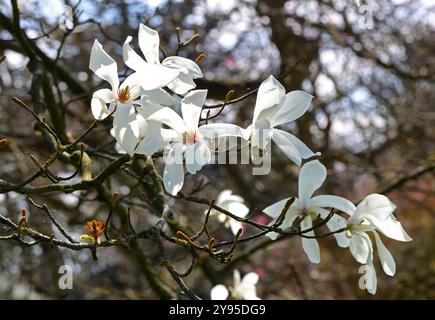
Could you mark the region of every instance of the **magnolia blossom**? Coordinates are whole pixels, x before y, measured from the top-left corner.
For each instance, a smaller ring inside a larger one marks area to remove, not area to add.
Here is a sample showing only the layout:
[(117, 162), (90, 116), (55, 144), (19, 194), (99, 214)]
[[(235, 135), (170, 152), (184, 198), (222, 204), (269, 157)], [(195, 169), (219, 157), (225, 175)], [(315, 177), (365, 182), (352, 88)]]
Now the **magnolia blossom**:
[[(244, 200), (242, 197), (232, 194), (232, 190), (224, 190), (219, 194), (215, 204), (223, 209), (228, 211), (241, 218), (243, 218), (247, 216), (249, 212), (249, 208), (244, 204)], [(223, 222), (226, 228), (231, 228), (233, 234), (237, 234), (237, 233), (242, 227), (242, 223), (236, 220), (231, 218), (215, 209), (212, 209), (210, 213), (212, 215), (216, 214), (218, 219), (222, 224)], [(204, 213), (206, 214), (208, 211), (207, 209)]]
[[(321, 218), (326, 218), (331, 211), (326, 208), (334, 208), (349, 214), (355, 211), (355, 207), (351, 202), (344, 198), (332, 195), (325, 195), (313, 196), (314, 192), (322, 185), (326, 178), (327, 174), (326, 168), (318, 160), (314, 160), (307, 163), (302, 166), (299, 173), (298, 192), (298, 196), (286, 212), (285, 218), (281, 226), (282, 229), (286, 229), (292, 226), (294, 220), (298, 217), (302, 218), (301, 225), (301, 230), (306, 230), (312, 228), (314, 220), (319, 214)], [(320, 263), (320, 250), (316, 239), (311, 239), (302, 237), (302, 241), (303, 249), (312, 263)], [(263, 212), (274, 218), (279, 217), (285, 205), (290, 198), (286, 198), (264, 209)], [(327, 223), (328, 228), (332, 231), (338, 230), (346, 225), (346, 220), (335, 213)], [(348, 243), (344, 232), (334, 234), (339, 246), (346, 247)], [(275, 240), (279, 234), (273, 232), (266, 235)], [(314, 236), (314, 230), (303, 233), (307, 236)]]
[(111, 85), (111, 89), (100, 89), (94, 93), (91, 102), (91, 109), (95, 119), (103, 119), (116, 109), (114, 122), (120, 124), (125, 124), (123, 121), (126, 114), (129, 114), (134, 104), (139, 104), (138, 99), (140, 95), (140, 87), (138, 83), (140, 75), (135, 73), (127, 77), (124, 82), (120, 85), (118, 75), (118, 69), (115, 60), (108, 54), (104, 50), (101, 44), (95, 39), (91, 52), (89, 68), (100, 78), (106, 81)]
[(182, 187), (184, 182), (184, 170), (183, 159), (185, 159), (185, 167), (189, 173), (194, 174), (211, 161), (212, 157), (212, 152), (210, 148), (210, 141), (219, 137), (226, 136), (242, 136), (242, 129), (236, 125), (228, 124), (210, 124), (199, 126), (199, 123), (202, 107), (206, 99), (207, 90), (195, 90), (190, 92), (181, 101), (182, 118), (173, 110), (166, 107), (159, 110), (151, 115), (148, 120), (155, 120), (172, 128), (172, 134), (166, 134), (163, 140), (172, 142), (166, 156), (166, 162), (163, 175), (163, 182), (166, 190), (175, 196)]
[(256, 289), (256, 285), (259, 279), (259, 275), (254, 272), (247, 273), (242, 279), (239, 270), (234, 270), (234, 282), (233, 287), (229, 287), (229, 291), (226, 286), (222, 284), (219, 284), (213, 287), (211, 291), (211, 300), (225, 300), (229, 297), (234, 300), (262, 300), (257, 296)]
[(399, 221), (397, 221), (393, 213), (396, 207), (387, 197), (379, 194), (371, 194), (364, 199), (356, 208), (355, 212), (351, 212), (351, 216), (347, 223), (348, 230), (346, 234), (348, 238), (348, 245), (352, 254), (359, 263), (366, 265), (365, 281), (365, 285), (369, 293), (375, 294), (377, 286), (377, 282), (375, 269), (373, 265), (373, 244), (367, 232), (373, 233), (378, 253), (384, 272), (391, 277), (395, 275), (396, 267), (394, 259), (383, 243), (378, 233), (379, 232), (392, 239), (405, 242), (412, 240), (405, 231)]
[(274, 76), (270, 76), (261, 83), (258, 92), (252, 123), (245, 131), (245, 139), (251, 138), (251, 147), (263, 150), (272, 139), (287, 157), (298, 165), (301, 165), (302, 159), (306, 159), (316, 155), (320, 155), (320, 153), (315, 154), (301, 141), (293, 135), (285, 131), (274, 128), (280, 125), (294, 121), (306, 112), (313, 98), (310, 94), (300, 90), (293, 91), (286, 94), (285, 89)]
[[(193, 89), (197, 86), (192, 79), (202, 78), (202, 73), (198, 65), (189, 59), (177, 56), (172, 56), (165, 58), (160, 64), (159, 51), (160, 40), (158, 32), (140, 23), (138, 37), (139, 46), (146, 60), (142, 59), (130, 46), (132, 38), (128, 37), (125, 42), (123, 48), (123, 55), (125, 63), (133, 70), (143, 73), (145, 78), (141, 84), (144, 90), (150, 90), (155, 88), (149, 88), (148, 83), (153, 83), (155, 77), (160, 79), (158, 80), (163, 80), (160, 70), (162, 68), (169, 69), (176, 73), (172, 80), (165, 84), (174, 92), (181, 95), (185, 95), (189, 90)], [(151, 68), (155, 68), (154, 72), (147, 72)], [(164, 77), (164, 82), (172, 77)], [(168, 71), (165, 75), (169, 75)]]

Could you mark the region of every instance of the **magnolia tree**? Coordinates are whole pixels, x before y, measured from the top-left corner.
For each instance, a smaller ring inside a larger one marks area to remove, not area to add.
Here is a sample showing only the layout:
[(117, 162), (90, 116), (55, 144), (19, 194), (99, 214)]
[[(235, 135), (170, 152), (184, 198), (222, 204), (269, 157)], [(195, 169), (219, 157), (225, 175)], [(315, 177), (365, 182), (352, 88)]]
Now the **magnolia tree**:
[[(54, 153), (43, 163), (34, 155), (30, 157), (36, 167), (35, 173), (18, 184), (0, 179), (0, 193), (18, 192), (28, 196), (96, 189), (109, 208), (105, 220), (90, 219), (85, 225), (85, 234), (76, 235), (68, 231), (47, 204), (39, 204), (28, 197), (32, 210), (44, 211), (57, 231), (48, 235), (33, 227), (27, 210), (23, 209), (18, 220), (0, 215), (0, 223), (7, 227), (7, 232), (0, 236), (1, 241), (15, 241), (24, 246), (33, 246), (42, 243), (77, 251), (89, 251), (94, 259), (98, 260), (98, 252), (117, 246), (134, 246), (140, 239), (150, 239), (157, 243), (162, 265), (180, 288), (177, 292), (178, 297), (222, 299), (257, 299), (256, 284), (262, 279), (254, 271), (243, 275), (234, 269), (234, 282), (209, 287), (210, 295), (201, 297), (190, 289), (188, 277), (197, 264), (197, 255), (204, 251), (215, 264), (228, 264), (238, 255), (237, 246), (242, 243), (248, 244), (260, 238), (276, 241), (283, 238), (300, 237), (304, 251), (311, 262), (317, 264), (322, 260), (318, 242), (328, 237), (334, 237), (343, 254), (351, 254), (355, 259), (355, 270), (363, 269), (361, 288), (372, 294), (376, 294), (377, 282), (374, 254), (376, 250), (383, 270), (388, 276), (394, 276), (396, 269), (394, 258), (382, 242), (383, 237), (405, 242), (412, 241), (393, 214), (396, 207), (385, 195), (369, 194), (357, 204), (337, 195), (322, 195), (317, 192), (327, 178), (327, 168), (321, 163), (323, 155), (307, 147), (299, 138), (279, 127), (297, 120), (310, 108), (313, 96), (302, 90), (287, 92), (280, 81), (298, 65), (293, 66), (280, 76), (269, 75), (257, 88), (234, 99), (234, 91), (228, 93), (221, 104), (210, 104), (206, 90), (196, 89), (195, 79), (204, 77), (199, 65), (205, 54), (200, 54), (195, 61), (162, 51), (158, 32), (140, 23), (137, 38), (140, 52), (132, 48), (132, 36), (127, 37), (122, 48), (123, 61), (127, 69), (120, 75), (120, 70), (125, 66), (119, 66), (98, 40), (89, 48), (90, 58), (89, 67), (96, 76), (104, 81), (102, 87), (92, 93), (88, 106), (95, 120), (77, 139), (63, 135), (50, 112), (50, 121), (39, 111), (15, 96), (12, 101), (33, 115), (47, 143), (53, 147)], [(229, 190), (222, 190), (215, 200), (200, 197), (191, 192), (187, 194), (183, 187), (185, 175), (195, 175), (205, 166), (238, 163), (252, 165), (252, 175), (268, 175), (271, 162), (272, 148), (278, 148), (290, 163), (299, 167), (298, 194), (289, 194), (264, 208), (248, 208), (243, 198)], [(121, 171), (132, 177), (143, 191), (145, 205), (156, 218), (151, 228), (140, 230), (132, 222), (129, 211), (118, 192), (109, 192), (104, 186), (105, 181)], [(256, 102), (249, 111), (252, 115), (252, 123), (246, 129), (234, 124), (215, 121), (226, 106), (256, 95)], [(110, 124), (109, 134), (116, 140), (116, 153), (103, 154), (81, 142), (101, 123)], [(196, 231), (184, 224), (182, 217), (174, 217), (171, 207), (174, 201), (187, 201), (205, 206), (195, 214), (203, 227)], [(181, 272), (175, 268), (166, 247), (169, 243), (191, 253), (192, 261), (187, 271)], [(71, 164), (77, 168), (72, 175), (65, 177), (57, 175), (49, 168), (59, 160)], [(212, 220), (232, 230), (233, 238), (224, 240), (225, 235), (212, 232), (209, 226)], [(110, 163), (96, 174), (92, 171), (91, 158), (95, 156), (105, 156)], [(150, 278), (151, 285), (166, 298), (174, 298), (159, 280)], [(197, 34), (184, 43), (180, 39), (180, 30), (177, 29), (179, 49), (196, 40)], [(113, 216), (118, 216), (124, 226), (122, 231), (113, 227)], [(35, 184), (41, 176), (52, 182), (45, 185)], [(155, 161), (163, 161), (164, 165), (161, 171), (155, 166)], [(266, 216), (270, 219), (259, 222), (257, 216)], [(19, 13), (15, 2), (14, 15), (16, 19)], [(28, 51), (37, 50), (29, 42)], [(7, 145), (7, 139), (2, 139), (1, 146)], [(256, 266), (253, 262), (249, 266), (253, 271)], [(325, 224), (329, 231), (324, 231)]]

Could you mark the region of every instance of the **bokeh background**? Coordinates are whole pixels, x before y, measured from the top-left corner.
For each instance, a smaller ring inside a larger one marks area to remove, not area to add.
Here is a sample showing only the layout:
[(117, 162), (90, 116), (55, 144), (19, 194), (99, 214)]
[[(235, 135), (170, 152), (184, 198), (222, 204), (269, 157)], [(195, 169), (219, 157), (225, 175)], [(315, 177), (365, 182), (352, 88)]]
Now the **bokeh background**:
[[(397, 275), (393, 278), (384, 275), (377, 257), (378, 292), (374, 297), (358, 288), (358, 265), (347, 250), (338, 248), (333, 238), (320, 239), (322, 262), (318, 265), (310, 264), (302, 250), (299, 238), (291, 238), (259, 251), (236, 264), (224, 266), (201, 255), (194, 273), (185, 280), (202, 297), (208, 297), (212, 283), (232, 283), (231, 271), (234, 266), (243, 272), (256, 271), (260, 276), (258, 295), (265, 299), (435, 299), (435, 223), (434, 218), (435, 196), (434, 168), (435, 158), (435, 23), (435, 2), (431, 0), (362, 1), (361, 6), (350, 0), (229, 0), (147, 1), (125, 0), (96, 1), (82, 0), (78, 6), (80, 24), (64, 39), (65, 5), (76, 5), (78, 1), (46, 0), (21, 0), (21, 27), (48, 57), (56, 59), (58, 46), (63, 42), (63, 49), (58, 59), (80, 81), (93, 88), (102, 84), (88, 68), (91, 45), (96, 37), (119, 63), (120, 72), (124, 72), (121, 56), (122, 43), (128, 35), (136, 36), (139, 23), (145, 23), (159, 31), (164, 51), (174, 52), (177, 46), (176, 27), (181, 27), (181, 37), (186, 40), (197, 32), (201, 38), (181, 51), (180, 55), (194, 59), (203, 51), (206, 55), (200, 65), (205, 77), (197, 81), (198, 87), (208, 89), (211, 103), (222, 100), (230, 89), (240, 95), (256, 87), (270, 74), (278, 75), (303, 57), (303, 62), (282, 81), (288, 91), (302, 88), (316, 97), (309, 112), (285, 129), (295, 134), (313, 150), (322, 152), (321, 161), (327, 166), (329, 176), (322, 188), (323, 193), (344, 196), (356, 202), (371, 193), (384, 191), (398, 207), (395, 214), (415, 241), (406, 243), (384, 240), (397, 262)], [(0, 242), (0, 298), (133, 299), (159, 298), (149, 285), (141, 267), (143, 262), (155, 265), (156, 274), (170, 286), (177, 288), (155, 257), (158, 248), (152, 242), (142, 241), (138, 251), (126, 248), (99, 249), (99, 262), (92, 261), (89, 252), (77, 252), (46, 246), (22, 247), (14, 242)], [(0, 179), (18, 182), (36, 170), (27, 154), (35, 154), (43, 160), (51, 154), (47, 144), (35, 131), (32, 117), (11, 103), (10, 98), (15, 95), (32, 105), (31, 88), (36, 75), (27, 68), (29, 60), (19, 44), (0, 20), (0, 55), (6, 56), (6, 61), (0, 65), (0, 137), (7, 137), (10, 144), (0, 150)], [(271, 174), (264, 176), (252, 176), (248, 165), (208, 166), (195, 176), (187, 176), (184, 191), (195, 190), (200, 180), (206, 186), (197, 193), (211, 200), (221, 191), (227, 188), (244, 197), (250, 208), (262, 208), (297, 191), (297, 170), (279, 150), (273, 149)], [(105, 219), (108, 208), (90, 191), (61, 195), (57, 194), (34, 197), (35, 201), (47, 204), (74, 235), (83, 234), (83, 221), (93, 218)], [(65, 106), (67, 133), (76, 137), (92, 122), (88, 97), (81, 96), (61, 79), (57, 79), (56, 99)], [(140, 229), (150, 225), (156, 220), (141, 201), (140, 194), (128, 176), (121, 172), (107, 182), (111, 190), (120, 192), (126, 205), (131, 206), (133, 223)], [(31, 226), (53, 233), (46, 215), (29, 207), (25, 195), (0, 193), (0, 213), (17, 221), (21, 208), (29, 209)], [(229, 121), (245, 127), (250, 123), (256, 96), (226, 108), (216, 121)], [(170, 201), (178, 219), (194, 229), (199, 228), (205, 207), (182, 201)], [(114, 153), (114, 144), (106, 126), (101, 126), (84, 140), (86, 144), (109, 154)], [(74, 290), (59, 290), (59, 266), (68, 264), (74, 267)], [(190, 257), (176, 246), (167, 248), (180, 270), (188, 265)], [(0, 11), (6, 17), (12, 16), (9, 1), (1, 0)], [(216, 222), (213, 230), (223, 238), (232, 236)], [(72, 173), (74, 168), (60, 164), (53, 167), (62, 174)], [(106, 163), (102, 158), (93, 160), (97, 169)], [(7, 230), (0, 225), (0, 236)], [(37, 183), (44, 184), (48, 181), (40, 178)]]

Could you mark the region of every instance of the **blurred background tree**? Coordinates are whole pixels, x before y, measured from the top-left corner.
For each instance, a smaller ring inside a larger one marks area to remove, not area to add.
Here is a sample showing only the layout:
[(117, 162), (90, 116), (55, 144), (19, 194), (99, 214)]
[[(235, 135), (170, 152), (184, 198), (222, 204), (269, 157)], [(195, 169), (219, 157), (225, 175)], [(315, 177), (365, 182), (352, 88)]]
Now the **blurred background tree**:
[[(385, 192), (398, 207), (395, 213), (414, 240), (406, 245), (386, 241), (396, 259), (399, 270), (393, 279), (378, 271), (379, 287), (377, 295), (372, 297), (358, 288), (358, 265), (346, 251), (337, 247), (332, 237), (320, 240), (322, 259), (321, 265), (310, 265), (301, 248), (299, 239), (290, 238), (243, 257), (243, 250), (249, 245), (239, 244), (234, 261), (227, 265), (212, 264), (207, 256), (198, 256), (198, 268), (187, 278), (192, 290), (206, 298), (213, 283), (229, 282), (234, 266), (245, 272), (253, 270), (260, 274), (259, 296), (266, 299), (435, 298), (435, 256), (432, 245), (435, 240), (435, 183), (433, 177), (435, 158), (435, 45), (433, 40), (435, 11), (433, 0), (364, 1), (360, 7), (351, 0), (247, 0), (127, 1), (117, 0), (97, 1), (39, 0), (19, 1), (21, 31), (30, 41), (23, 41), (13, 24), (11, 4), (5, 0), (0, 3), (0, 55), (7, 58), (0, 66), (0, 138), (8, 138), (8, 145), (0, 149), (0, 179), (18, 183), (36, 170), (28, 155), (35, 154), (46, 161), (52, 151), (35, 126), (29, 114), (13, 105), (10, 99), (15, 96), (32, 105), (36, 112), (46, 112), (65, 140), (78, 136), (94, 121), (90, 112), (90, 91), (100, 83), (88, 68), (90, 49), (96, 37), (120, 64), (122, 44), (128, 35), (135, 36), (140, 22), (159, 30), (163, 51), (173, 53), (178, 49), (176, 27), (180, 28), (183, 42), (198, 32), (200, 39), (180, 50), (179, 54), (194, 59), (203, 51), (206, 55), (200, 64), (205, 77), (197, 81), (198, 87), (208, 89), (211, 102), (221, 102), (229, 90), (235, 90), (237, 97), (255, 88), (270, 74), (279, 75), (302, 58), (302, 63), (281, 81), (287, 90), (303, 89), (313, 94), (315, 99), (309, 112), (285, 129), (295, 134), (313, 150), (322, 152), (321, 160), (328, 169), (329, 176), (322, 190), (358, 201), (371, 192)], [(156, 259), (157, 247), (154, 243), (140, 242), (129, 248), (111, 248), (100, 250), (98, 263), (94, 262), (88, 252), (76, 252), (46, 245), (23, 247), (17, 243), (1, 241), (0, 246), (0, 298), (111, 298), (132, 299), (165, 297), (152, 283), (154, 275), (165, 287), (176, 288)], [(203, 198), (214, 199), (221, 190), (228, 189), (244, 197), (250, 208), (260, 208), (295, 193), (297, 184), (297, 167), (290, 164), (283, 154), (274, 150), (271, 175), (253, 177), (247, 165), (206, 166), (195, 178), (188, 176), (183, 190), (189, 192), (198, 189), (198, 180), (203, 184), (198, 192)], [(32, 197), (39, 203), (46, 203), (73, 234), (81, 235), (84, 221), (94, 218), (105, 219), (108, 212), (107, 200), (98, 189), (64, 194), (47, 194)], [(117, 177), (104, 182), (104, 190), (120, 193), (122, 204), (130, 207), (133, 225), (150, 226), (157, 220), (141, 197), (142, 191), (127, 174), (120, 172)], [(27, 208), (32, 225), (53, 234), (48, 218), (29, 205), (25, 195), (9, 192), (0, 195), (0, 214), (16, 221), (22, 208)], [(107, 162), (104, 156), (114, 155), (114, 140), (108, 133), (110, 124), (102, 124), (83, 141), (93, 152), (94, 168), (102, 168)], [(250, 123), (256, 95), (239, 103), (227, 106), (217, 118), (244, 126)], [(197, 230), (206, 207), (183, 201), (169, 201), (178, 220)], [(74, 290), (60, 290), (57, 284), (59, 265), (68, 264), (74, 267)], [(176, 247), (167, 247), (181, 270), (189, 265), (189, 254)], [(74, 166), (55, 163), (52, 169), (65, 176), (74, 172)], [(76, 16), (69, 22), (65, 4), (76, 8)], [(51, 95), (40, 86), (48, 82), (53, 89)], [(114, 225), (122, 225), (121, 219), (114, 217)], [(37, 183), (44, 184), (50, 181), (40, 177)], [(366, 23), (373, 18), (373, 27)]]

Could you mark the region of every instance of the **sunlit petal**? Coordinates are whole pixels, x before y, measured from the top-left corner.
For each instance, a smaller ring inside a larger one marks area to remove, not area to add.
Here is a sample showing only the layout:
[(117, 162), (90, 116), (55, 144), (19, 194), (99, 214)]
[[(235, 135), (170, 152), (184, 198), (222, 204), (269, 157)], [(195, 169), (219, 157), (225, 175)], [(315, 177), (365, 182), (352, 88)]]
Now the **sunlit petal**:
[(104, 50), (101, 44), (95, 39), (91, 52), (89, 68), (100, 78), (110, 83), (112, 92), (116, 92), (119, 86), (119, 82), (118, 75), (117, 65), (114, 59), (108, 54)]
[(318, 161), (319, 160), (315, 160), (307, 163), (302, 166), (299, 175), (299, 199), (303, 204), (307, 204), (309, 200), (315, 191), (322, 185), (326, 178), (327, 172), (325, 166)]

